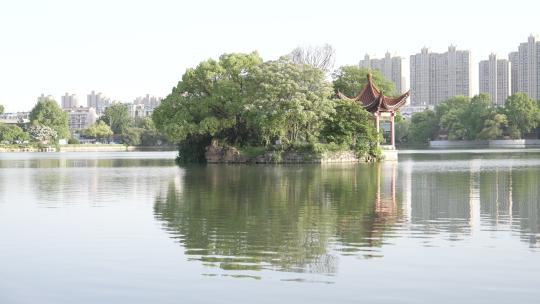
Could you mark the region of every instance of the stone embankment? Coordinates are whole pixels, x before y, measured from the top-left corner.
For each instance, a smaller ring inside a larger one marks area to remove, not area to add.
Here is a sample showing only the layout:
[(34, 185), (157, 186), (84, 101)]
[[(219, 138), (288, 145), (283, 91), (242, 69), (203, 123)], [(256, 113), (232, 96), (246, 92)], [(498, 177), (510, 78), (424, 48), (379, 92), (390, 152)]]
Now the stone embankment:
[(207, 163), (219, 163), (242, 164), (254, 163), (257, 164), (274, 164), (279, 163), (288, 164), (311, 163), (350, 163), (363, 161), (358, 158), (353, 151), (328, 152), (323, 155), (319, 155), (312, 153), (308, 153), (284, 151), (267, 151), (260, 155), (251, 157), (245, 155), (235, 147), (211, 145), (207, 148), (205, 155)]
[(468, 149), (489, 148), (493, 149), (510, 148), (540, 148), (540, 139), (518, 139), (516, 140), (506, 139), (504, 140), (476, 140), (478, 141), (458, 140), (454, 141), (450, 140), (444, 140), (430, 141), (429, 146), (430, 148), (447, 149)]

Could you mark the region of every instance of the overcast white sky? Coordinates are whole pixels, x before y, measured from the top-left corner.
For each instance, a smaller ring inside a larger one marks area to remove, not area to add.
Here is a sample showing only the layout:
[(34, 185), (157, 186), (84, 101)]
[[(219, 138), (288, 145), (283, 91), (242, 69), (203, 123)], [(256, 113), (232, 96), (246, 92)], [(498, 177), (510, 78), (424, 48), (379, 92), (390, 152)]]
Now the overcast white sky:
[(66, 92), (78, 94), (81, 103), (86, 104), (86, 94), (92, 90), (100, 91), (115, 100), (132, 101), (135, 97), (148, 94), (165, 97), (180, 79), (186, 68), (195, 66), (201, 61), (228, 52), (249, 52), (257, 49), (265, 60), (274, 59), (289, 52), (298, 45), (318, 45), (326, 42), (333, 45), (337, 53), (336, 65), (355, 64), (367, 53), (382, 56), (387, 50), (407, 58), (425, 46), (436, 52), (444, 52), (451, 43), (459, 48), (472, 50), (475, 62), (494, 52), (505, 57), (531, 34), (540, 34), (540, 0), (486, 1), (460, 0), (437, 1), (417, 0), (326, 1), (301, 0), (244, 1), (240, 0), (214, 1), (208, 0), (186, 1), (160, 0), (97, 0), (87, 1), (65, 0), (0, 0), (0, 104), (4, 104), (8, 112), (30, 110), (41, 93), (53, 95), (57, 99)]

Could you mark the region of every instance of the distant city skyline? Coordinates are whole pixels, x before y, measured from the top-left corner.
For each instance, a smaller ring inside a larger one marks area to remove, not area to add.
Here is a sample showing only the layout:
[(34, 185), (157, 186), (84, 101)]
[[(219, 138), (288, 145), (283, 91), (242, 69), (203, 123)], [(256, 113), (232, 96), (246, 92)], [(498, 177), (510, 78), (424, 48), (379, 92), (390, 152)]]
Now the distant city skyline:
[[(511, 5), (490, 5), (490, 14), (485, 13), (486, 3), (460, 0), (444, 7), (434, 1), (421, 0), (364, 2), (342, 1), (261, 1), (256, 4), (245, 0), (183, 2), (168, 0), (142, 1), (114, 1), (20, 0), (0, 3), (0, 35), (3, 41), (0, 50), (0, 101), (9, 113), (31, 109), (40, 93), (51, 94), (57, 99), (66, 92), (77, 94), (83, 105), (85, 94), (96, 88), (117, 100), (130, 101), (149, 92), (157, 96), (167, 96), (186, 70), (209, 58), (215, 58), (224, 53), (258, 51), (265, 60), (272, 60), (288, 53), (297, 46), (331, 44), (336, 50), (336, 66), (357, 64), (366, 53), (381, 58), (387, 52), (406, 58), (425, 47), (436, 53), (445, 51), (450, 43), (461, 50), (470, 50), (474, 69), (493, 52), (504, 59), (530, 36), (540, 34), (537, 16), (540, 6), (536, 1), (514, 0)], [(479, 83), (474, 75), (473, 84)]]

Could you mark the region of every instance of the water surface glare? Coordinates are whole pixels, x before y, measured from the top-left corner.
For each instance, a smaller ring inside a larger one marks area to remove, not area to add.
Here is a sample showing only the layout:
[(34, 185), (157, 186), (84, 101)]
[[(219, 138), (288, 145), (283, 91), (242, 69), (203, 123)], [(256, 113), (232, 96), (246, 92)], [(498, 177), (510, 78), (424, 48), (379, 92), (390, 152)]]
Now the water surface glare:
[(399, 155), (399, 163), (271, 166), (197, 165), (178, 167), (174, 163), (175, 152), (63, 153), (0, 153), (0, 303), (332, 303), (353, 302), (380, 303), (537, 303), (540, 293), (540, 151), (505, 151), (435, 152), (405, 151)]

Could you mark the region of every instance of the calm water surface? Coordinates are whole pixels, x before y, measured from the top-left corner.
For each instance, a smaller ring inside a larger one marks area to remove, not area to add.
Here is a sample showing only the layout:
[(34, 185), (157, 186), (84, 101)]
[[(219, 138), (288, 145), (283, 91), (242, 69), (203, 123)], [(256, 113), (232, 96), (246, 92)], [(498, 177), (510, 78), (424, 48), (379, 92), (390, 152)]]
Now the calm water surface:
[(178, 167), (173, 163), (174, 153), (157, 152), (0, 154), (0, 303), (402, 303), (539, 303), (540, 292), (540, 152), (417, 153), (413, 151), (400, 154), (399, 163), (345, 165), (237, 166), (215, 165)]

